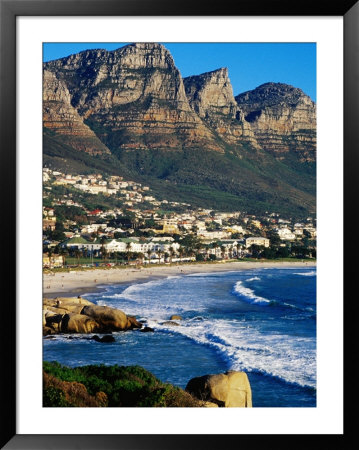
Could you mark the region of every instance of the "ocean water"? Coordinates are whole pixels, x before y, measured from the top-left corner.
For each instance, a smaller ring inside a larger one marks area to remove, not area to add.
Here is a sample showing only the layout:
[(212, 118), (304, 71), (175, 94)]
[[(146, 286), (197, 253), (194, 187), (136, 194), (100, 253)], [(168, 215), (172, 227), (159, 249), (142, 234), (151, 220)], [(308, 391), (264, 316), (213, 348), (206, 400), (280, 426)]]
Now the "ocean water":
[[(154, 334), (135, 331), (112, 333), (116, 341), (107, 345), (86, 339), (82, 336), (57, 336), (53, 339), (43, 338), (43, 359), (49, 361), (56, 361), (69, 366), (96, 364), (141, 365), (162, 380), (184, 388), (192, 377), (223, 372), (230, 369), (246, 371), (251, 385), (254, 407), (316, 407), (316, 268), (264, 268), (227, 272), (174, 276), (128, 285), (116, 285), (104, 286), (100, 292), (86, 294), (85, 298), (98, 304), (119, 308), (155, 329)], [(183, 318), (176, 327), (164, 324), (172, 314), (179, 314)]]

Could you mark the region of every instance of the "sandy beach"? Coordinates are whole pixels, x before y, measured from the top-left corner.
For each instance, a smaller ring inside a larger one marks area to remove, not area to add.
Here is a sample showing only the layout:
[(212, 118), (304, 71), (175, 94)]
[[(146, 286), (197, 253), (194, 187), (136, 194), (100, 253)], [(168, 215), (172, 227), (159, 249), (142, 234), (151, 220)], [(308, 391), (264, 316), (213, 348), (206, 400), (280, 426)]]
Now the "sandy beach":
[(93, 292), (99, 286), (106, 284), (126, 283), (142, 281), (149, 279), (188, 274), (195, 273), (202, 273), (243, 270), (261, 267), (304, 267), (315, 266), (316, 262), (311, 261), (299, 262), (261, 262), (257, 261), (249, 262), (235, 261), (229, 262), (184, 264), (179, 265), (175, 264), (135, 268), (136, 267), (120, 268), (96, 269), (85, 270), (79, 271), (71, 270), (64, 272), (47, 273), (43, 275), (43, 293), (44, 297), (63, 296), (77, 294), (77, 295), (92, 291)]

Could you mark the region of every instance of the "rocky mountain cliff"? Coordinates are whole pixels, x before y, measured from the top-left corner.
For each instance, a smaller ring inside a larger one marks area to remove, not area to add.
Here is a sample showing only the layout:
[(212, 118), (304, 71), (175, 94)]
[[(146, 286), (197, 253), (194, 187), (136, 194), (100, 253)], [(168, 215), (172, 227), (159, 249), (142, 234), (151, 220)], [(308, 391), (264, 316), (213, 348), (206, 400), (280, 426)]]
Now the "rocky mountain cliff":
[[(279, 210), (283, 201), (313, 212), (315, 208), (315, 141), (316, 117), (315, 104), (299, 89), (279, 83), (269, 83), (235, 97), (226, 68), (182, 79), (170, 53), (164, 46), (154, 43), (131, 44), (114, 51), (90, 50), (44, 64), (43, 114), (44, 124), (44, 152), (50, 162), (56, 146), (56, 164), (60, 162), (62, 151), (68, 160), (81, 158), (79, 151), (97, 156), (96, 163), (98, 168), (98, 157), (110, 161), (115, 171), (122, 167), (135, 177), (146, 177), (147, 182), (153, 181), (156, 186), (166, 181), (166, 190), (176, 197), (180, 191), (190, 199), (196, 190), (195, 201), (207, 203), (223, 201), (223, 207), (256, 205), (261, 208)], [(91, 160), (87, 156), (86, 165), (91, 166)]]
[(54, 133), (63, 137), (63, 141), (77, 150), (87, 152), (91, 154), (110, 154), (110, 150), (99, 140), (94, 132), (86, 125), (76, 109), (71, 104), (71, 96), (67, 87), (64, 82), (56, 78), (56, 75), (52, 72), (44, 70), (43, 77), (43, 126), (48, 129), (54, 131)]
[(212, 133), (202, 122), (189, 105), (184, 88), (183, 81), (170, 53), (162, 45), (141, 43), (129, 45), (113, 52), (101, 50), (86, 51), (63, 59), (48, 63), (45, 68), (55, 73), (67, 85), (72, 97), (72, 103), (84, 120), (96, 133), (103, 142), (108, 142), (112, 149), (118, 150), (141, 149), (177, 149), (183, 146), (198, 146), (217, 151), (223, 151), (216, 142)]
[(316, 107), (314, 102), (300, 89), (281, 83), (266, 83), (251, 91), (246, 92), (236, 96), (236, 101), (244, 114), (245, 120), (249, 123), (260, 146), (282, 160), (287, 153), (291, 152), (298, 157), (301, 162), (309, 161), (314, 162), (316, 158)]
[(249, 142), (256, 147), (257, 143), (250, 125), (245, 119), (242, 111), (238, 106), (233, 95), (233, 91), (232, 86), (228, 77), (228, 68), (222, 68), (217, 70), (196, 76), (191, 76), (184, 79), (184, 83), (187, 97), (193, 110), (201, 117), (208, 126), (212, 129), (224, 140), (230, 144), (240, 144), (245, 142)]

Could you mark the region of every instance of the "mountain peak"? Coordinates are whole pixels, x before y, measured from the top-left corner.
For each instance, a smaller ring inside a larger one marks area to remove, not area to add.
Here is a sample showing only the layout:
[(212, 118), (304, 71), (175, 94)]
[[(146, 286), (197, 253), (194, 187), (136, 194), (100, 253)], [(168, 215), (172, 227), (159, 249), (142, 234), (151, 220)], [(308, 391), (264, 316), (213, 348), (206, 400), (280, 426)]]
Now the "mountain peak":
[(261, 146), (279, 158), (290, 151), (294, 151), (302, 162), (308, 161), (315, 162), (316, 136), (316, 110), (315, 103), (300, 89), (284, 83), (269, 82), (259, 86), (253, 90), (242, 93), (235, 98), (239, 107), (243, 112), (246, 121), (250, 123), (256, 137)]
[(228, 68), (220, 68), (213, 71), (203, 73), (203, 74), (188, 77), (183, 79), (187, 97), (192, 107), (201, 117), (205, 117), (211, 109), (220, 109), (221, 114), (228, 114), (235, 115), (235, 110), (237, 107), (233, 94), (232, 86), (228, 77)]
[(157, 43), (132, 43), (115, 51), (116, 55), (119, 59), (117, 62), (121, 64), (121, 67), (130, 67), (133, 69), (145, 68), (149, 69), (154, 68), (174, 70), (175, 66), (171, 53), (161, 44)]
[(285, 83), (267, 82), (252, 90), (241, 93), (235, 99), (240, 106), (244, 105), (247, 103), (259, 103), (262, 105), (271, 106), (282, 103), (295, 104), (302, 100), (313, 103), (308, 95), (305, 94), (301, 89)]
[(214, 69), (216, 70), (206, 72), (199, 75), (197, 76), (204, 77), (228, 77), (228, 68), (226, 67), (221, 67), (223, 68)]

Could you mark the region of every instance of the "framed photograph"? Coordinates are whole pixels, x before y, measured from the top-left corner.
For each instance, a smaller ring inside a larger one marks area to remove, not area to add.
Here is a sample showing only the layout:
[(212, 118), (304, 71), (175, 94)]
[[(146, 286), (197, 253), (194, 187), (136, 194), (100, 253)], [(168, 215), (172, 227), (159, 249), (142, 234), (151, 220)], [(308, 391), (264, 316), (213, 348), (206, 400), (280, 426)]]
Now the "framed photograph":
[[(271, 439), (277, 446), (292, 439), (344, 438), (344, 285), (353, 269), (344, 276), (343, 218), (346, 205), (347, 231), (354, 235), (351, 194), (358, 165), (355, 150), (358, 140), (358, 4), (352, 0), (329, 8), (320, 4), (289, 5), (285, 2), (241, 4), (222, 12), (217, 5), (170, 5), (162, 1), (80, 1), (1, 1), (1, 177), (7, 213), (4, 217), (2, 273), (4, 278), (5, 337), (3, 354), (4, 418), (1, 435), (3, 448), (194, 448), (204, 444), (208, 447)], [(351, 432), (352, 420), (347, 419), (345, 430)]]

